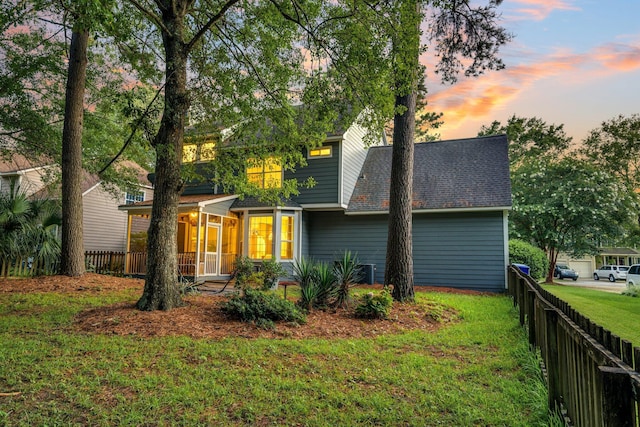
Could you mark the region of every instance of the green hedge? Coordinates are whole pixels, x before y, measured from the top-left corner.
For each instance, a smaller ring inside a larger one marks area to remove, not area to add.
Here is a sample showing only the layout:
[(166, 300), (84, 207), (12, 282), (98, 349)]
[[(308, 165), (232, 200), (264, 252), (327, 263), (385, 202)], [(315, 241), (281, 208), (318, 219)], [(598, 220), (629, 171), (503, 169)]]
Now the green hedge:
[(549, 261), (544, 251), (524, 241), (516, 239), (511, 239), (509, 242), (509, 261), (511, 264), (515, 263), (528, 265), (531, 268), (530, 275), (537, 280), (545, 278), (549, 267)]

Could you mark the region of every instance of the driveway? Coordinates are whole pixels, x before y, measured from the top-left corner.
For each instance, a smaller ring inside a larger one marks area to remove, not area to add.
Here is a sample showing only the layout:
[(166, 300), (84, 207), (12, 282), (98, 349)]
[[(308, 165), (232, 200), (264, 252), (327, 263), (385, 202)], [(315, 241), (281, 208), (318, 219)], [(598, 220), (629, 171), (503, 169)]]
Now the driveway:
[(591, 278), (585, 279), (580, 278), (576, 281), (565, 279), (561, 280), (556, 278), (553, 283), (561, 284), (567, 286), (572, 286), (588, 288), (595, 289), (608, 292), (617, 293), (621, 293), (626, 287), (625, 281), (620, 280), (612, 283), (607, 280), (600, 280), (596, 281)]

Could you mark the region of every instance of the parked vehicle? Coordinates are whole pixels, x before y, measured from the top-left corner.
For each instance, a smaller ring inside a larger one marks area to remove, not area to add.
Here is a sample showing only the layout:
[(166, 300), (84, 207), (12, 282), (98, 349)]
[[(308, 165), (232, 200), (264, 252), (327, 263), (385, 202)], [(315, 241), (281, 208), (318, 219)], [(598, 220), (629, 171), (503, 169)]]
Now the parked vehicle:
[(576, 271), (572, 269), (566, 264), (558, 263), (555, 267), (554, 273), (554, 277), (561, 279), (569, 278), (575, 281), (578, 279), (579, 275)]
[(605, 265), (594, 271), (593, 276), (594, 280), (598, 280), (602, 277), (603, 278), (608, 278), (609, 282), (614, 282), (617, 280), (626, 280), (627, 276), (628, 266), (610, 265)]
[(635, 264), (631, 266), (630, 267), (627, 273), (626, 284), (628, 287), (635, 286), (640, 286), (640, 264)]

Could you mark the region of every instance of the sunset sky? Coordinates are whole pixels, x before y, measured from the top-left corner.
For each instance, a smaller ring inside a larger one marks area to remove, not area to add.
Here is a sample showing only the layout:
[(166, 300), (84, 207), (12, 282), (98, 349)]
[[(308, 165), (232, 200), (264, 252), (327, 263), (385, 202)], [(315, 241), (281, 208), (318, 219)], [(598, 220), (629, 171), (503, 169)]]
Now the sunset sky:
[(463, 77), (454, 85), (440, 85), (435, 75), (427, 70), (428, 101), (432, 110), (443, 112), (445, 124), (439, 132), (443, 139), (474, 137), (482, 125), (498, 120), (505, 124), (509, 116), (538, 117), (550, 124), (564, 124), (565, 131), (577, 143), (602, 122), (620, 114), (627, 115), (640, 112), (640, 0), (505, 0), (500, 7), (504, 25), (514, 36), (513, 41), (501, 50), (501, 56), (506, 65), (506, 69), (467, 79)]

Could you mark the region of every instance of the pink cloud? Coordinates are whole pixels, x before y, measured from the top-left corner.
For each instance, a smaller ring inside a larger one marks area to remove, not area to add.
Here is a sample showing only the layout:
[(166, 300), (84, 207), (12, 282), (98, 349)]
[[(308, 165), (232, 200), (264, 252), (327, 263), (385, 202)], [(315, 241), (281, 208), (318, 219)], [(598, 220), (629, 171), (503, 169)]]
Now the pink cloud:
[(581, 10), (578, 7), (573, 5), (571, 1), (565, 0), (511, 0), (515, 3), (522, 4), (524, 7), (516, 7), (515, 10), (519, 15), (524, 15), (525, 17), (539, 21), (544, 19), (555, 10)]
[(580, 54), (564, 50), (555, 52), (534, 62), (512, 66), (498, 72), (491, 72), (476, 79), (468, 78), (462, 79), (454, 86), (437, 86), (427, 83), (430, 91), (427, 96), (430, 110), (444, 113), (444, 127), (449, 130), (456, 129), (464, 125), (465, 121), (493, 119), (496, 112), (544, 79), (556, 79), (559, 85), (578, 85), (596, 79), (634, 71), (640, 69), (640, 44), (629, 44), (609, 43)]
[(633, 46), (615, 43), (611, 43), (601, 46), (594, 50), (594, 58), (608, 69), (616, 71), (625, 72), (634, 70), (640, 67), (640, 45)]

